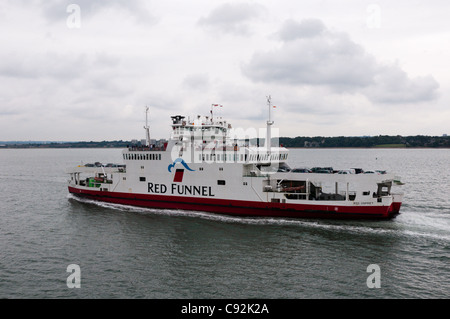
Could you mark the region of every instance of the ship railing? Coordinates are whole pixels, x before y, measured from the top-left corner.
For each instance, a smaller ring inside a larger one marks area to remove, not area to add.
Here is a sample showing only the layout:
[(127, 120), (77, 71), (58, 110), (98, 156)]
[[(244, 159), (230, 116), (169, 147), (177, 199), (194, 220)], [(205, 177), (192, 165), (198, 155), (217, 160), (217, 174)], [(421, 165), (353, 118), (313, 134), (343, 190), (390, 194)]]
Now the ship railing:
[(251, 171), (251, 172), (243, 174), (242, 177), (263, 177), (267, 178), (271, 175), (270, 174), (257, 172), (253, 171)]
[(162, 146), (163, 147), (157, 146), (159, 147), (140, 146), (131, 146), (133, 147), (128, 147), (128, 150), (131, 151), (165, 151), (166, 149), (166, 147)]
[(273, 187), (270, 185), (266, 185), (264, 188), (264, 192), (270, 192), (281, 193), (292, 194), (307, 195), (311, 194), (304, 188), (306, 187), (288, 187), (290, 188), (282, 187)]

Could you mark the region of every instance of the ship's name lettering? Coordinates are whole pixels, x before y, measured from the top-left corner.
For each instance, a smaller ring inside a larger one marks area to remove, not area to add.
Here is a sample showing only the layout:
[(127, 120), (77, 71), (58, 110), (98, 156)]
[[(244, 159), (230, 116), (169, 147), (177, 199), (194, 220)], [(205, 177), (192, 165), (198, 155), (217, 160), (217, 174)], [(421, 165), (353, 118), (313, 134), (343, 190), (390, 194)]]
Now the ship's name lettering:
[(353, 205), (372, 205), (375, 203), (371, 202), (353, 202)]
[(203, 186), (183, 185), (172, 183), (170, 187), (164, 184), (154, 183), (148, 182), (148, 192), (155, 194), (165, 194), (169, 193), (172, 195), (180, 195), (207, 196), (212, 197), (216, 196), (212, 193), (212, 187), (208, 186)]

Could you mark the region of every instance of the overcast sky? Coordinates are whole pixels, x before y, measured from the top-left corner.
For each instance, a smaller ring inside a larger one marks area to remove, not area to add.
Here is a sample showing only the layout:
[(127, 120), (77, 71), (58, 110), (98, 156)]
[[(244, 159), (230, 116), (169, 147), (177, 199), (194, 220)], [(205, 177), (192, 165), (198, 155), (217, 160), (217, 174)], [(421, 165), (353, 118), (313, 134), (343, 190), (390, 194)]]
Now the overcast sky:
[(170, 133), (170, 116), (178, 114), (193, 116), (200, 114), (208, 115), (212, 104), (224, 105), (216, 114), (225, 117), (236, 127), (264, 127), (267, 116), (266, 96), (271, 95), (274, 106), (273, 118), (282, 136), (431, 135), (450, 134), (450, 2), (442, 0), (416, 1), (307, 0), (247, 1), (208, 1), (204, 0), (176, 1), (113, 0), (109, 1), (69, 0), (1, 0), (0, 5), (0, 141), (19, 140), (79, 141), (124, 140), (145, 138), (145, 106), (149, 106), (151, 134), (153, 138), (167, 138)]

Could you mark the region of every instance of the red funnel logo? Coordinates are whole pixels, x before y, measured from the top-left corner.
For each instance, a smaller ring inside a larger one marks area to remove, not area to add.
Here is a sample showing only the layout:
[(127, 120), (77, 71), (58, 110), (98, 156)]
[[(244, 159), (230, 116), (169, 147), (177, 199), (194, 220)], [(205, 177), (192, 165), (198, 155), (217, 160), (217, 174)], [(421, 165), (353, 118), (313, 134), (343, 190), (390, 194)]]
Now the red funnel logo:
[(174, 177), (173, 182), (182, 182), (184, 173), (184, 169), (176, 169), (176, 171)]

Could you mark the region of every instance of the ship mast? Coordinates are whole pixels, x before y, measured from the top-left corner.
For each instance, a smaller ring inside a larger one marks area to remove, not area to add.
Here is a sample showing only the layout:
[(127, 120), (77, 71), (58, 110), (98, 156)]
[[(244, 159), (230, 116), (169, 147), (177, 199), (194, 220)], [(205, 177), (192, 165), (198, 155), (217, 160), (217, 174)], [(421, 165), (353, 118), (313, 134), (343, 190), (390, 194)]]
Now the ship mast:
[(150, 107), (146, 106), (146, 126), (145, 124), (144, 128), (146, 131), (146, 136), (147, 146), (150, 146), (150, 133), (148, 123), (148, 114), (149, 108)]
[(218, 106), (221, 107), (222, 107), (222, 105), (216, 104), (211, 104), (211, 112), (210, 110), (211, 116), (211, 122), (213, 122), (213, 108)]
[(266, 142), (267, 154), (270, 154), (271, 152), (271, 127), (274, 123), (275, 122), (271, 121), (271, 107), (272, 109), (271, 100), (271, 95), (267, 96), (267, 101), (269, 109), (269, 119), (267, 122), (267, 131)]

